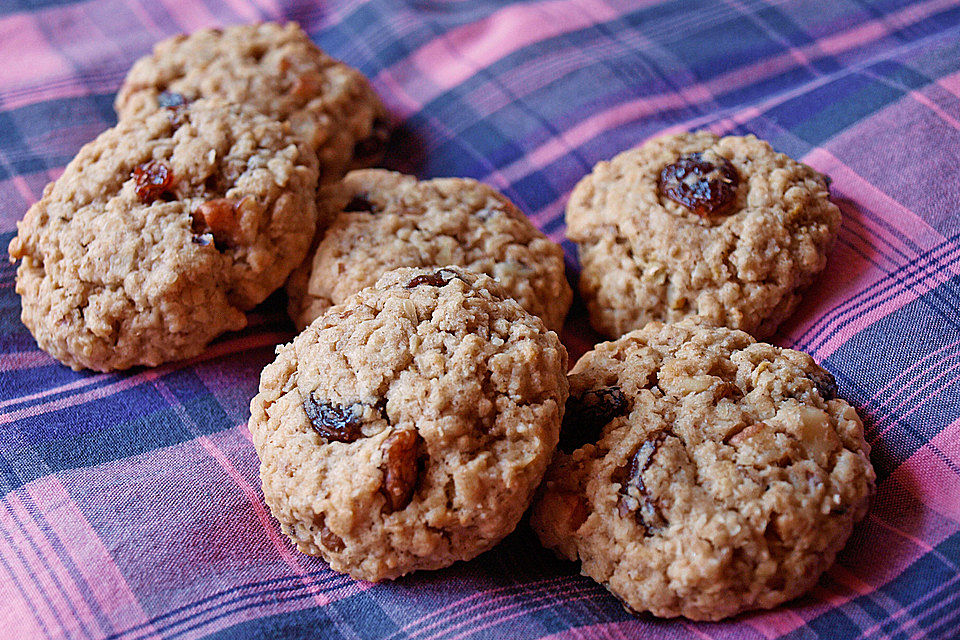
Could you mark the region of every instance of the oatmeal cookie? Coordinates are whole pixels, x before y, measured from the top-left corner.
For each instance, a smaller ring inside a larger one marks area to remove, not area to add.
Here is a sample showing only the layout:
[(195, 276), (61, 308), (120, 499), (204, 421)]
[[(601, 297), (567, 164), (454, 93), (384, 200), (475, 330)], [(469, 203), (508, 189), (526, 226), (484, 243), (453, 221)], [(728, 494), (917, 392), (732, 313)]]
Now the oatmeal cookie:
[(415, 570), (440, 568), (485, 552), (513, 530), (531, 499), (555, 447), (567, 392), (565, 348), (538, 318), (526, 312), (490, 278), (453, 267), (426, 269), (401, 268), (387, 273), (376, 283), (326, 311), (291, 343), (278, 348), (276, 360), (263, 370), (258, 395), (252, 399), (249, 426), (260, 461), (264, 497), (283, 529), (303, 553), (322, 556), (336, 570), (367, 580), (391, 579)]
[(802, 291), (825, 266), (827, 253), (840, 225), (840, 211), (828, 198), (828, 178), (774, 150), (767, 143), (752, 136), (720, 138), (706, 131), (661, 136), (598, 165), (574, 189), (566, 210), (567, 236), (578, 245), (582, 267), (580, 286), (596, 330), (615, 338), (652, 320), (669, 322), (698, 314), (718, 325), (744, 330), (760, 338), (768, 337), (794, 311)]
[(394, 172), (372, 169), (352, 172), (341, 183), (322, 191), (319, 204), (320, 217), (333, 220), (310, 257), (295, 271), (287, 285), (290, 313), (301, 330), (331, 305), (338, 304), (362, 288), (372, 285), (382, 274), (394, 268), (457, 265), (495, 278), (509, 295), (531, 313), (540, 317), (549, 329), (559, 332), (573, 296), (565, 277), (562, 249), (544, 236), (507, 198), (485, 184), (466, 178), (446, 178), (424, 181)]
[(280, 286), (308, 249), (315, 222), (316, 156), (283, 124), (240, 106), (199, 101), (159, 111), (142, 118), (128, 118), (83, 147), (58, 180), (47, 186), (40, 201), (29, 209), (8, 249), (12, 260), (22, 259), (17, 276), (17, 292), (22, 296), (22, 319), (45, 351), (72, 367), (106, 371), (196, 356), (215, 335), (245, 326), (243, 311), (256, 305)]
[(836, 396), (836, 382), (806, 354), (757, 342), (743, 331), (709, 327), (698, 318), (670, 325), (655, 322), (584, 354), (570, 373), (570, 389), (560, 446), (536, 500), (531, 521), (543, 544), (565, 558), (582, 561), (582, 573), (601, 583), (630, 608), (663, 617), (682, 616), (698, 620), (716, 620), (752, 609), (771, 608), (810, 589), (829, 566), (850, 535), (854, 524), (864, 516), (876, 481), (857, 410)]
[(223, 29), (205, 29), (189, 35), (179, 35), (157, 43), (152, 54), (137, 61), (130, 70), (115, 99), (115, 108), (121, 118), (200, 98), (219, 98), (232, 103), (248, 105), (275, 119), (288, 121), (295, 132), (312, 145), (318, 153), (321, 183), (338, 180), (349, 169), (371, 166), (380, 160), (389, 135), (389, 125), (384, 107), (367, 80), (360, 72), (334, 59), (316, 47), (298, 25), (292, 22), (287, 24), (267, 23), (234, 26)]

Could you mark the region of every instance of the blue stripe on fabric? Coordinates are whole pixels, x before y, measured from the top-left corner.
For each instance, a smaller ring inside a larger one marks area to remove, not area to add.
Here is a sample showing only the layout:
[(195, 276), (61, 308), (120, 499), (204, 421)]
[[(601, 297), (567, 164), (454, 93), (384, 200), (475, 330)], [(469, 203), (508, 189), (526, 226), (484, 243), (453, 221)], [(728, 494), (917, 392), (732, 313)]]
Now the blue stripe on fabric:
[[(955, 317), (952, 322), (945, 322), (943, 313), (934, 303), (937, 297), (927, 294), (909, 303), (896, 312), (876, 322), (857, 333), (826, 359), (826, 365), (831, 371), (840, 372), (842, 393), (858, 406), (872, 405), (871, 414), (885, 408), (870, 400), (877, 391), (926, 355), (960, 339), (960, 328)], [(886, 407), (884, 423), (894, 423), (898, 426), (873, 443), (872, 458), (880, 483), (888, 477), (915, 452), (948, 425), (960, 418), (960, 377), (949, 376), (898, 409)], [(938, 288), (952, 288), (952, 296), (956, 297), (960, 288), (960, 275)], [(896, 388), (915, 388), (913, 383), (900, 382)], [(906, 335), (923, 337), (922, 341), (906, 339)], [(873, 432), (872, 417), (867, 416), (868, 424)]]

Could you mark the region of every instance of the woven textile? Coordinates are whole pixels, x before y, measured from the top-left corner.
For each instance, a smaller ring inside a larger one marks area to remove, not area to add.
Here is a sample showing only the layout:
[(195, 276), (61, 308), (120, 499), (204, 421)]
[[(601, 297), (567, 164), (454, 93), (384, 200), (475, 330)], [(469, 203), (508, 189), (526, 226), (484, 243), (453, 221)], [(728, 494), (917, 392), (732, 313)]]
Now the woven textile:
[[(715, 1), (536, 0), (509, 3), (486, 0), (349, 0), (340, 2), (119, 0), (5, 0), (0, 6), (0, 242), (6, 247), (18, 220), (82, 145), (115, 122), (111, 100), (128, 67), (162, 37), (203, 27), (261, 20), (297, 19), (321, 47), (366, 73), (401, 125), (384, 165), (423, 176), (472, 176), (498, 187), (555, 240), (563, 241), (563, 210), (569, 191), (594, 164), (665, 130), (706, 127), (718, 133), (752, 133), (830, 176), (844, 224), (825, 272), (772, 342), (808, 351), (836, 376), (842, 393), (864, 416), (879, 493), (836, 564), (809, 595), (779, 608), (713, 624), (630, 615), (599, 586), (541, 548), (525, 523), (495, 549), (470, 562), (377, 585), (357, 582), (292, 549), (264, 505), (246, 421), (261, 369), (293, 334), (280, 293), (253, 311), (247, 330), (224, 336), (193, 361), (115, 374), (74, 373), (39, 350), (20, 318), (12, 265), (0, 265), (0, 637), (19, 638), (413, 638), (958, 638), (960, 628), (960, 0)], [(563, 335), (573, 360), (596, 341), (577, 305)], [(575, 251), (565, 242), (570, 272), (576, 274)]]

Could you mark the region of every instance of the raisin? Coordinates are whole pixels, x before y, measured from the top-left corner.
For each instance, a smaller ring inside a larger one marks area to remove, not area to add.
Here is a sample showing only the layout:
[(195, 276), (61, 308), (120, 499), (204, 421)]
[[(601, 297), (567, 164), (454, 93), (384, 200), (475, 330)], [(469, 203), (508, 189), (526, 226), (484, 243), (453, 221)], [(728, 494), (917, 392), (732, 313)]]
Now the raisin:
[(403, 509), (409, 504), (413, 496), (419, 474), (419, 467), (418, 460), (421, 438), (417, 432), (413, 430), (394, 431), (384, 442), (383, 449), (383, 464), (382, 469), (384, 476), (382, 490), (386, 498), (386, 509), (388, 513)]
[(570, 396), (567, 402), (560, 437), (560, 449), (568, 453), (588, 442), (596, 442), (603, 427), (615, 418), (627, 414), (629, 410), (629, 404), (620, 387), (612, 386), (587, 391), (578, 396)]
[(828, 401), (836, 398), (839, 389), (834, 376), (824, 369), (809, 376), (813, 382), (823, 400)]
[(739, 183), (739, 176), (734, 166), (727, 159), (716, 155), (716, 160), (710, 161), (705, 158), (703, 153), (693, 153), (681, 157), (678, 161), (663, 168), (660, 175), (659, 191), (662, 195), (682, 205), (698, 216), (704, 217), (726, 214), (736, 199), (736, 190)]
[(151, 161), (137, 166), (132, 173), (136, 183), (135, 192), (141, 203), (149, 204), (168, 194), (174, 180), (173, 172), (163, 161)]
[(407, 283), (406, 288), (411, 289), (421, 285), (425, 285), (437, 287), (441, 287), (446, 285), (452, 280), (460, 276), (454, 271), (446, 269), (441, 269), (432, 274), (427, 274), (416, 276)]
[(308, 73), (300, 75), (296, 78), (290, 92), (294, 97), (300, 100), (308, 100), (316, 96), (322, 87), (322, 82), (316, 73)]
[(321, 543), (324, 547), (334, 552), (340, 552), (345, 548), (345, 544), (341, 538), (331, 530), (327, 526), (325, 522), (325, 514), (321, 514), (316, 526), (319, 531), (319, 535)]
[(317, 433), (328, 442), (334, 441), (347, 443), (352, 442), (362, 437), (361, 405), (353, 404), (346, 407), (341, 407), (327, 403), (319, 402), (309, 395), (303, 402), (303, 407)]
[(667, 523), (659, 512), (643, 480), (643, 474), (651, 465), (658, 449), (666, 439), (666, 433), (660, 432), (650, 439), (646, 440), (632, 457), (628, 466), (625, 470), (621, 469), (618, 474), (621, 485), (618, 502), (618, 512), (621, 517), (625, 517), (633, 513), (636, 521), (649, 531), (661, 528)]
[(186, 98), (180, 93), (164, 91), (158, 97), (158, 103), (161, 108), (169, 108), (174, 109), (185, 106), (187, 102)]
[(229, 198), (218, 198), (201, 203), (194, 213), (194, 232), (210, 231), (218, 245), (233, 246), (239, 243), (240, 231), (237, 210), (238, 202)]
[(374, 212), (374, 206), (367, 198), (365, 194), (355, 194), (350, 200), (344, 208), (344, 212)]
[(365, 138), (358, 141), (355, 145), (353, 154), (355, 159), (361, 160), (374, 157), (379, 155), (383, 152), (390, 135), (390, 129), (389, 124), (385, 119), (377, 118), (372, 123), (371, 133)]

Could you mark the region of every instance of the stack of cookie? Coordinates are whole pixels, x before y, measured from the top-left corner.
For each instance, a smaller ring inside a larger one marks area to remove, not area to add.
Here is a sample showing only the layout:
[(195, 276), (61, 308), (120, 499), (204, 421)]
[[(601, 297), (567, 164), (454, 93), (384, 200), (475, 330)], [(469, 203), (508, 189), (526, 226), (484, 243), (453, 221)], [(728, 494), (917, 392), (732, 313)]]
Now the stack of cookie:
[(806, 354), (758, 342), (752, 336), (767, 337), (795, 310), (802, 289), (825, 267), (827, 251), (840, 226), (840, 210), (830, 202), (826, 177), (774, 150), (753, 136), (720, 138), (706, 131), (662, 136), (599, 165), (575, 187), (567, 207), (568, 237), (578, 243), (582, 268), (580, 287), (595, 329), (615, 339), (585, 354), (572, 369), (561, 443), (534, 505), (531, 523), (544, 545), (571, 560), (580, 560), (583, 573), (603, 584), (631, 610), (713, 621), (752, 609), (772, 607), (808, 591), (830, 565), (865, 512), (876, 481), (856, 409), (837, 397), (836, 381)]
[(572, 301), (561, 252), (509, 200), (486, 185), (464, 178), (424, 180), (370, 167), (388, 139), (384, 110), (362, 75), (320, 52), (298, 27), (265, 24), (202, 32), (166, 41), (133, 67), (116, 99), (120, 123), (85, 147), (20, 223), (10, 256), (23, 259), (17, 275), (25, 322), (45, 350), (73, 368), (118, 369), (190, 357), (220, 333), (245, 326), (244, 313), (286, 282), (290, 314), (301, 333), (264, 369), (248, 423), (259, 458), (265, 499), (285, 532), (303, 552), (324, 557), (334, 569), (374, 582), (475, 557), (511, 533), (532, 503), (531, 524), (545, 546), (574, 561), (633, 610), (712, 620), (778, 604), (807, 590), (829, 565), (866, 509), (874, 478), (858, 413), (837, 397), (835, 380), (806, 354), (759, 343), (794, 311), (802, 289), (822, 270), (841, 219), (823, 176), (752, 137), (720, 137), (704, 132), (664, 136), (601, 164), (575, 188), (567, 209), (568, 236), (580, 245), (581, 290), (596, 329), (615, 339), (584, 355), (567, 376), (567, 352), (557, 336)]

